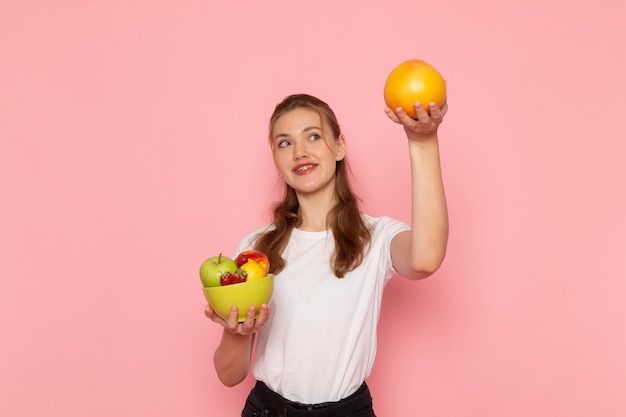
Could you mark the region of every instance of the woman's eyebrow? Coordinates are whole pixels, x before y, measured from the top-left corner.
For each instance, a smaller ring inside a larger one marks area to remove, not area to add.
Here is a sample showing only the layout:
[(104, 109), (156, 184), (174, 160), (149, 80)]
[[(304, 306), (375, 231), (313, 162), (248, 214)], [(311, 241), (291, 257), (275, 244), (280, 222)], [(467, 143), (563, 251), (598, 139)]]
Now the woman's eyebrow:
[[(306, 133), (312, 130), (322, 130), (320, 127), (316, 126), (308, 126), (303, 129), (302, 132)], [(281, 138), (286, 138), (290, 137), (290, 135), (286, 133), (278, 133), (274, 138), (274, 140)]]

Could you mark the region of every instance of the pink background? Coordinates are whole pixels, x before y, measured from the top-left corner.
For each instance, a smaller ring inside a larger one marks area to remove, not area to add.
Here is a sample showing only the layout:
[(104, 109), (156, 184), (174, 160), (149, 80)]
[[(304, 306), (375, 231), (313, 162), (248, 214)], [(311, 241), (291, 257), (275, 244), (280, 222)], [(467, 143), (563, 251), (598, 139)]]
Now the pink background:
[(626, 416), (626, 237), (624, 99), (626, 92), (626, 5), (622, 0), (590, 1), (384, 1), (368, 5), (332, 0), (235, 2), (199, 1), (26, 1), (0, 3), (0, 416), (236, 416), (240, 411), (253, 379), (229, 390), (217, 381), (211, 356), (221, 330), (203, 317), (204, 301), (197, 272), (201, 261), (220, 252), (231, 253), (242, 234), (263, 223), (275, 192), (275, 174), (265, 141), (267, 120), (274, 105), (287, 94), (306, 91), (327, 100), (338, 114), (348, 139), (349, 155), (367, 211), (409, 220), (408, 162), (403, 132), (383, 115), (382, 86), (389, 71), (404, 59), (422, 58), (436, 66), (448, 81), (450, 110), (441, 131), (442, 157), (450, 209), (451, 233), (448, 256), (438, 275), (416, 284), (397, 279), (388, 286), (381, 319), (379, 355), (370, 382), (379, 416)]

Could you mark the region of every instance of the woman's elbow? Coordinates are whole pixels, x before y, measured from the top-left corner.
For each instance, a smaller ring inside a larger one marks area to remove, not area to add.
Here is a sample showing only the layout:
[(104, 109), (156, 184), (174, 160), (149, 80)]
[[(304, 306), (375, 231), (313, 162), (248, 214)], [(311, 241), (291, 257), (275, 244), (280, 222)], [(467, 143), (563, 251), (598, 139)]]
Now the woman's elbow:
[(233, 387), (237, 385), (242, 382), (246, 378), (237, 378), (225, 377), (218, 375), (218, 377), (221, 383), (227, 387)]
[(412, 265), (412, 273), (406, 278), (413, 280), (420, 280), (428, 277), (432, 275), (437, 272), (443, 263), (446, 254), (443, 254), (439, 256), (434, 256), (427, 259), (420, 260)]
[(233, 387), (244, 381), (247, 376), (247, 372), (243, 372), (223, 371), (216, 369), (218, 378), (222, 384), (228, 387)]
[(249, 363), (241, 362), (240, 361), (226, 360), (219, 355), (217, 350), (214, 359), (214, 367), (218, 378), (223, 385), (230, 387), (237, 385), (246, 379), (249, 371)]

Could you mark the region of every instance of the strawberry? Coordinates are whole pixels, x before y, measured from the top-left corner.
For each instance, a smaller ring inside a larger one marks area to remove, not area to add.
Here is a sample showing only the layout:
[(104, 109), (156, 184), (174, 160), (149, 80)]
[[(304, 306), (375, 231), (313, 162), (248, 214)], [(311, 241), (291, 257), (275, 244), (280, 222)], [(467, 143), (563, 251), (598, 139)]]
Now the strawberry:
[(224, 272), (220, 277), (220, 284), (223, 286), (232, 284), (233, 282), (234, 275), (233, 274), (229, 272)]
[(241, 270), (237, 270), (233, 275), (233, 283), (242, 283), (247, 281), (247, 276), (246, 272)]
[(238, 270), (234, 273), (226, 272), (220, 276), (220, 283), (222, 286), (240, 283), (246, 282), (247, 278), (245, 271)]

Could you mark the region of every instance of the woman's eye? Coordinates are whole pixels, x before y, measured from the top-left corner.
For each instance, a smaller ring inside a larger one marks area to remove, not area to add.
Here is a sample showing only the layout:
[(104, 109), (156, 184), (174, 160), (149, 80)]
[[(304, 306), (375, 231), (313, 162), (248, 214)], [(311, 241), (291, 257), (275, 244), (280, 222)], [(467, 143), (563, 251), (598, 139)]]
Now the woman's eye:
[(314, 134), (309, 137), (309, 140), (314, 141), (318, 140), (322, 137), (321, 136), (317, 134)]
[(285, 140), (278, 142), (278, 146), (279, 148), (283, 148), (289, 145), (289, 142)]

